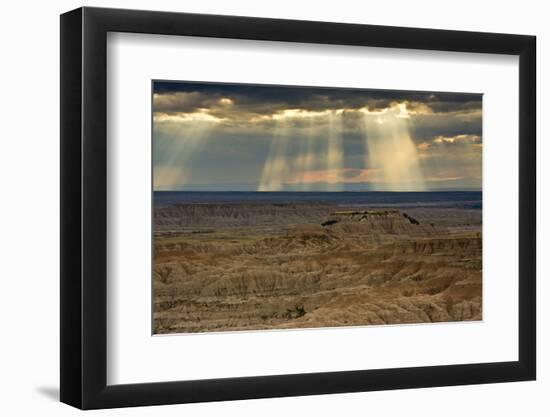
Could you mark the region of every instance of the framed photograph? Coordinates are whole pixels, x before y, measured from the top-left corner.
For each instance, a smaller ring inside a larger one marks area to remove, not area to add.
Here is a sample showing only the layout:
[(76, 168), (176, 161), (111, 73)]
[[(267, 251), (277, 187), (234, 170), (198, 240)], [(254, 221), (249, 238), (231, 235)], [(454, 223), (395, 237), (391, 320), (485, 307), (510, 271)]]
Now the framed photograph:
[(536, 375), (535, 37), (530, 36), (242, 17), (92, 8), (85, 7), (61, 15), (61, 401), (83, 409), (165, 404), (534, 380)]

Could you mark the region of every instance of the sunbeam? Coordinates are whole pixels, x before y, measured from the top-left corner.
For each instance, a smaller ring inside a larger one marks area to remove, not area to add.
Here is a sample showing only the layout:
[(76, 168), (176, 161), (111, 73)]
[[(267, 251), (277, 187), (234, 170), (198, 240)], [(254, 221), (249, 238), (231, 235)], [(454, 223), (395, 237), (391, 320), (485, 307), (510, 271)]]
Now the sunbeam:
[(289, 167), (287, 153), (289, 139), (288, 134), (287, 119), (284, 114), (282, 117), (276, 119), (276, 125), (270, 145), (270, 149), (268, 157), (264, 165), (260, 181), (258, 186), (257, 191), (280, 191), (287, 177)]
[(313, 166), (316, 158), (315, 147), (315, 127), (313, 117), (308, 119), (306, 131), (303, 135), (299, 152), (293, 162), (293, 166), (294, 172), (299, 173), (295, 179), (299, 184), (300, 191), (309, 191), (311, 187), (310, 183), (306, 181), (307, 175)]
[(162, 160), (162, 164), (155, 164), (153, 176), (154, 187), (161, 189), (170, 189), (174, 187), (189, 184), (192, 178), (191, 165), (193, 158), (206, 147), (209, 133), (213, 128), (216, 123), (209, 120), (202, 120), (191, 123), (175, 123), (173, 131), (170, 132), (170, 136), (156, 139), (154, 146), (154, 157)]
[[(327, 170), (334, 173), (338, 176), (340, 174), (343, 164), (342, 131), (342, 112), (334, 111), (328, 115), (329, 121), (327, 149)], [(338, 179), (331, 183), (327, 181), (327, 191), (340, 191), (342, 183)]]
[(399, 106), (390, 111), (380, 112), (365, 112), (364, 119), (366, 152), (365, 163), (367, 168), (379, 170), (383, 178), (373, 184), (373, 188), (378, 190), (397, 191), (409, 190), (422, 191), (426, 189), (424, 179), (420, 167), (419, 159), (416, 147), (411, 137), (409, 127), (409, 121), (406, 111), (403, 107)]

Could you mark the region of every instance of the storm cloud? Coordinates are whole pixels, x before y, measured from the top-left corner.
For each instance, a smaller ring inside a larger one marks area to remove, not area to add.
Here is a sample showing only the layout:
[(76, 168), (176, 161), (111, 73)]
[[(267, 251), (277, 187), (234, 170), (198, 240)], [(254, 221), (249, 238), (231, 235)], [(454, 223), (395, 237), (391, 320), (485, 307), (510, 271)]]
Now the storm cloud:
[(280, 86), (154, 81), (153, 86), (153, 152), (155, 189), (254, 189), (264, 190), (325, 189), (329, 190), (364, 189), (402, 189), (481, 188), (482, 120), (482, 96), (478, 94)]

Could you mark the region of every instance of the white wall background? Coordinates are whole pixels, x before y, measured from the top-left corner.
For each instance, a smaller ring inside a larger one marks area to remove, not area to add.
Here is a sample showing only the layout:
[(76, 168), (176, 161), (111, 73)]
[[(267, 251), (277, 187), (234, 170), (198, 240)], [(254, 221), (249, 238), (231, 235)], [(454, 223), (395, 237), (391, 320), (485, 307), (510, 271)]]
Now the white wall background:
[[(53, 3), (33, 1), (4, 3), (0, 20), (1, 37), (0, 172), (2, 199), (0, 218), (0, 320), (2, 331), (0, 347), (0, 409), (3, 415), (75, 415), (78, 411), (58, 402), (59, 274), (59, 14), (82, 5), (78, 1), (62, 0)], [(550, 209), (550, 194), (542, 189), (550, 177), (550, 167), (541, 165), (550, 155), (549, 147), (541, 138), (549, 134), (550, 122), (542, 120), (550, 94), (550, 85), (542, 74), (548, 70), (550, 55), (550, 34), (544, 2), (529, 0), (518, 2), (464, 0), (459, 2), (393, 0), (386, 2), (365, 2), (341, 0), (337, 2), (282, 0), (267, 2), (248, 0), (203, 0), (196, 2), (126, 0), (117, 2), (88, 0), (86, 5), (221, 14), (227, 14), (436, 28), (533, 34), (538, 36), (538, 53), (539, 221), (538, 274), (539, 352), (538, 381), (534, 382), (276, 399), (99, 411), (94, 415), (154, 415), (241, 416), (319, 415), (378, 415), (441, 416), (488, 415), (511, 416), (519, 415), (544, 416), (550, 413), (547, 395), (550, 390), (550, 362), (547, 358), (550, 340), (550, 327), (545, 322), (550, 316), (550, 303), (543, 303), (550, 295), (550, 286), (546, 278), (550, 272), (550, 264), (543, 259), (550, 249), (550, 221), (539, 213)]]

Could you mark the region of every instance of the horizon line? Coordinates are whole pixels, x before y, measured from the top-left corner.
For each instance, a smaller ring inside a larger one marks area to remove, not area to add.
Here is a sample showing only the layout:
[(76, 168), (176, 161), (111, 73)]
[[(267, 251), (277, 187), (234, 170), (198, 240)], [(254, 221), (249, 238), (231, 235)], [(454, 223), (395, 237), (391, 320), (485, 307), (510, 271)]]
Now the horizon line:
[(409, 193), (414, 192), (418, 193), (441, 192), (482, 192), (482, 188), (463, 188), (459, 189), (443, 189), (421, 190), (341, 190), (337, 191), (323, 190), (285, 190), (269, 191), (247, 190), (202, 190), (180, 189), (169, 190), (165, 189), (158, 190), (153, 188), (153, 192), (232, 192), (239, 193), (237, 192), (248, 193), (366, 193), (364, 192), (373, 193)]

